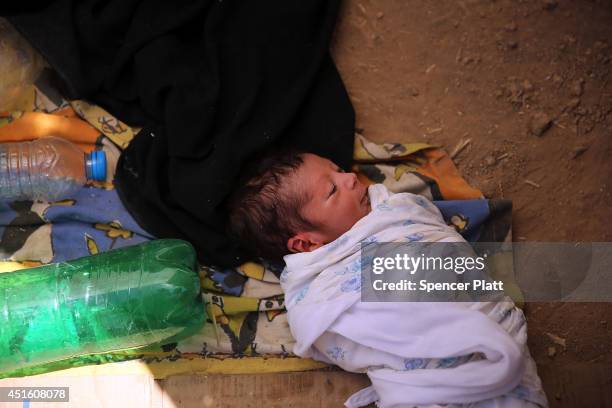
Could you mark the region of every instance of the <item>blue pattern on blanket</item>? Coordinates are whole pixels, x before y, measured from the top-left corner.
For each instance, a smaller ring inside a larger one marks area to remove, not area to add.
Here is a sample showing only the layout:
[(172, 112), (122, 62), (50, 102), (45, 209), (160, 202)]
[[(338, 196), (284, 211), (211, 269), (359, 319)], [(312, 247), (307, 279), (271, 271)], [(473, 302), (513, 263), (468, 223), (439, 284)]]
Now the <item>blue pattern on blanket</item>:
[(419, 232), (412, 234), (411, 234), (407, 236), (406, 237), (407, 242), (416, 242), (421, 241), (424, 239), (424, 235), (421, 233), (417, 233)]
[(414, 358), (410, 359), (404, 359), (404, 366), (406, 370), (412, 370), (422, 368), (426, 366), (427, 362), (425, 359), (419, 358)]
[(333, 360), (337, 361), (340, 360), (344, 360), (347, 352), (343, 348), (336, 346), (330, 348), (326, 350), (327, 355)]
[(305, 285), (300, 291), (295, 301), (296, 304), (302, 301), (306, 295), (309, 289), (309, 285)]
[[(8, 240), (0, 250), (3, 258), (9, 259), (22, 260), (19, 252), (30, 253), (28, 238), (37, 233), (36, 246), (40, 252), (41, 246), (46, 246), (45, 253), (52, 254), (50, 259), (39, 259), (43, 261), (60, 262), (114, 249), (138, 244), (154, 238), (138, 225), (123, 206), (115, 190), (86, 186), (75, 193), (71, 199), (54, 202), (36, 202), (26, 201), (0, 205), (0, 234), (20, 235), (18, 244), (13, 240)], [(9, 249), (5, 246), (9, 241), (13, 244)], [(50, 224), (52, 228), (44, 228)]]
[(432, 201), (440, 211), (448, 224), (454, 226), (457, 230), (468, 242), (476, 242), (480, 236), (482, 226), (490, 215), (489, 200), (482, 199), (476, 200), (462, 200)]
[(104, 252), (116, 248), (135, 245), (154, 238), (141, 228), (138, 225), (123, 206), (115, 190), (84, 187), (78, 191), (74, 198), (74, 204), (70, 206), (50, 206), (45, 213), (46, 220), (53, 224), (52, 237), (54, 252), (53, 262), (57, 262), (89, 255), (91, 250), (87, 240), (92, 238), (99, 252)]
[(356, 275), (344, 281), (341, 285), (341, 291), (346, 293), (349, 292), (359, 292), (361, 289), (362, 278), (361, 275)]

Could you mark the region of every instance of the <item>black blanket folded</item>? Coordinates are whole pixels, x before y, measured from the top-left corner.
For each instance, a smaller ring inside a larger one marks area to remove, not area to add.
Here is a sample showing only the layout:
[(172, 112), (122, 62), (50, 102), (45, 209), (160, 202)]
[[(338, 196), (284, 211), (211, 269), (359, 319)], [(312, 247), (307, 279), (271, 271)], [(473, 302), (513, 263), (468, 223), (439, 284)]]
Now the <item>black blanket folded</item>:
[(329, 44), (338, 11), (339, 0), (264, 0), (171, 1), (161, 0), (56, 0), (41, 6), (26, 3), (0, 6), (0, 10), (43, 55), (64, 81), (66, 97), (89, 99), (130, 125), (144, 127), (123, 153), (119, 162), (115, 182), (125, 205), (142, 227), (157, 237), (185, 238), (195, 246), (202, 263), (233, 266), (248, 260), (248, 255), (226, 237), (223, 201), (230, 191), (245, 160), (273, 145), (291, 145), (329, 157), (343, 167), (348, 168), (352, 157), (354, 134), (354, 113), (343, 84), (329, 53)]

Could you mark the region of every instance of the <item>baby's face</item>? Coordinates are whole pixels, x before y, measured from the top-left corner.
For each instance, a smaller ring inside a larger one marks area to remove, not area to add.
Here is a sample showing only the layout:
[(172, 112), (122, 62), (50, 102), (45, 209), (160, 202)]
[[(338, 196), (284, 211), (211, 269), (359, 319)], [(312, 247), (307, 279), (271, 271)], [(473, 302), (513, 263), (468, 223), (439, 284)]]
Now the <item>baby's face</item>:
[(359, 220), (370, 212), (370, 202), (367, 187), (358, 180), (355, 173), (346, 173), (329, 160), (313, 154), (303, 154), (303, 164), (298, 170), (295, 176), (297, 181), (310, 199), (302, 209), (302, 214), (307, 220), (323, 227), (318, 232), (323, 244), (333, 241), (347, 231)]

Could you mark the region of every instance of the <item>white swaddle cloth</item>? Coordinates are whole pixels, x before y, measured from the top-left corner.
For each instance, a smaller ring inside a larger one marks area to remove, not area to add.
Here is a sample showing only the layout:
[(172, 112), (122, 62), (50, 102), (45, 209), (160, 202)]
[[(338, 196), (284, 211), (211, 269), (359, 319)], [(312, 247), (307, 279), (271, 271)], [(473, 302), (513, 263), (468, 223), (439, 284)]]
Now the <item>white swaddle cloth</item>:
[(362, 242), (466, 242), (453, 228), (446, 225), (438, 209), (428, 199), (408, 193), (392, 194), (381, 184), (368, 187), (373, 210), (338, 239), (311, 252), (298, 253), (285, 256), (286, 267), (281, 276), (291, 331), (296, 341), (294, 351), (297, 355), (335, 364), (348, 371), (367, 373), (373, 385), (354, 394), (345, 403), (347, 407), (357, 407), (376, 402), (380, 408), (394, 408), (444, 403), (449, 404), (463, 404), (497, 399), (495, 406), (547, 406), (533, 362), (526, 347), (526, 327), (523, 313), (510, 302), (456, 302), (450, 303), (402, 302), (373, 303), (361, 302), (361, 264), (360, 250)]

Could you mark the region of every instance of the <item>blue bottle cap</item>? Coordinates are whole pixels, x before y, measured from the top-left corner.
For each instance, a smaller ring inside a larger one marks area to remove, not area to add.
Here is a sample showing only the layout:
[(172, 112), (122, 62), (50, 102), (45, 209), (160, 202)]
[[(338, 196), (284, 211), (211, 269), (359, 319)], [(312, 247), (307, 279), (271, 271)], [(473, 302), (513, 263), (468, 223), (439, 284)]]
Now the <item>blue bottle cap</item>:
[(87, 179), (97, 181), (106, 181), (106, 156), (104, 151), (94, 151), (86, 155), (86, 175)]

